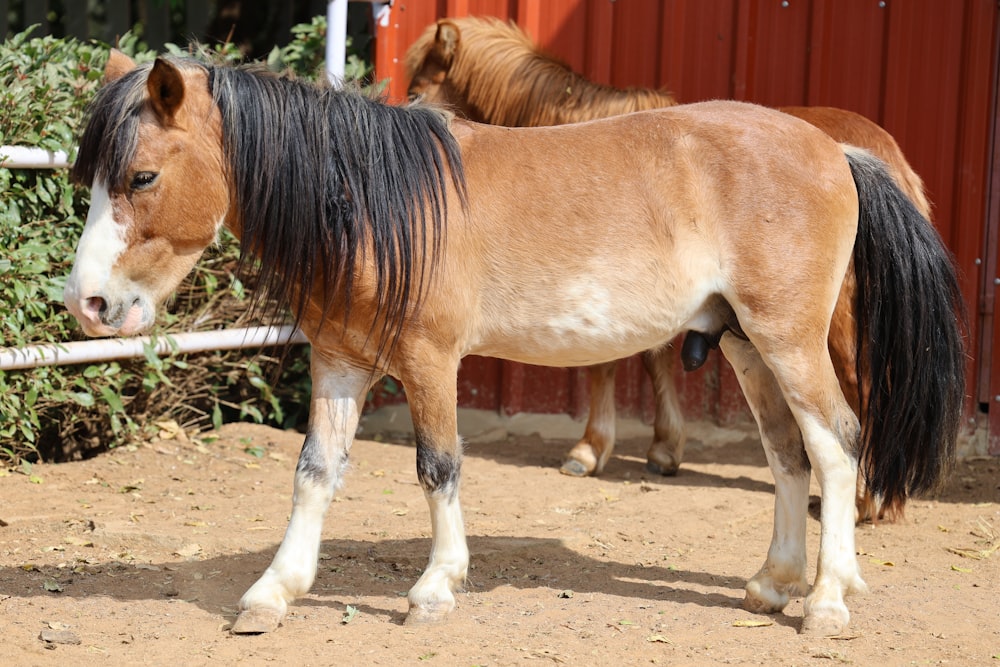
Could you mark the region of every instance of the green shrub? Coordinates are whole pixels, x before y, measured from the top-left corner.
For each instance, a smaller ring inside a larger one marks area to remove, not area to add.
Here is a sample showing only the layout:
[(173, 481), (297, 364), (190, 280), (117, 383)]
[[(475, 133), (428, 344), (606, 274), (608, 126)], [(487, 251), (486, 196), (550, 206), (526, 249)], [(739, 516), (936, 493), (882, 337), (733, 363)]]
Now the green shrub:
[[(266, 351), (234, 351), (158, 357), (150, 350), (145, 359), (0, 372), (0, 461), (79, 458), (149, 433), (160, 419), (173, 419), (186, 429), (219, 426), (225, 420), (244, 419), (288, 425), (303, 419), (309, 388), (307, 350), (302, 346), (290, 353), (278, 382), (272, 383), (279, 362)], [(0, 169), (0, 345), (8, 347), (83, 339), (76, 323), (62, 305), (62, 292), (89, 203), (89, 193), (70, 184), (67, 170)], [(32, 38), (28, 30), (0, 44), (0, 145), (33, 146), (72, 153), (87, 105), (99, 85), (109, 48), (105, 45), (44, 37)], [(244, 306), (253, 286), (241, 283), (233, 274), (239, 251), (234, 239), (228, 238), (209, 250), (178, 291), (153, 333), (158, 336), (180, 331), (255, 325)], [(293, 43), (272, 53), (268, 61), (275, 69), (290, 69), (299, 76), (312, 77), (320, 71), (326, 22), (321, 19), (295, 28)], [(136, 50), (136, 38), (127, 36), (117, 46), (140, 61), (155, 57), (154, 53)], [(213, 48), (215, 58), (237, 59), (240, 55), (232, 45)], [(371, 68), (355, 63), (354, 76), (366, 75)]]

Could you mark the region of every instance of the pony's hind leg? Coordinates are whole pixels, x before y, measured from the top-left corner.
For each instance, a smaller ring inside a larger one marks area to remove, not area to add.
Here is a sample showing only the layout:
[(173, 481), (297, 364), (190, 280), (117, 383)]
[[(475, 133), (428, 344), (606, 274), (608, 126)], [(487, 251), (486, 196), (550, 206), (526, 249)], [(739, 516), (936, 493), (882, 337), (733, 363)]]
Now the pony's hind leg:
[(656, 350), (650, 350), (642, 354), (643, 364), (652, 382), (655, 400), (654, 437), (647, 454), (647, 470), (653, 473), (668, 476), (676, 475), (682, 461), (686, 440), (685, 426), (673, 378), (674, 361), (676, 353), (675, 347), (668, 345)]
[(274, 631), (284, 617), (289, 603), (309, 590), (315, 578), (324, 516), (335, 493), (341, 484), (360, 414), (360, 407), (371, 381), (370, 373), (341, 364), (327, 363), (314, 348), (312, 364), (313, 391), (308, 433), (302, 448), (295, 475), (292, 513), (282, 542), (269, 567), (242, 597), (239, 614), (231, 629), (234, 634), (249, 634)]
[(432, 546), (428, 566), (408, 594), (409, 610), (406, 623), (432, 622), (441, 620), (456, 607), (454, 592), (464, 584), (469, 564), (469, 556), (459, 499), (459, 489), (462, 449), (457, 430), (456, 404), (458, 359), (434, 353), (426, 354), (404, 367), (401, 377), (406, 389), (414, 426), (417, 449), (417, 476), (429, 506), (432, 530)]
[(850, 614), (844, 602), (845, 595), (868, 590), (861, 577), (855, 550), (855, 500), (857, 469), (856, 451), (860, 428), (858, 419), (844, 398), (824, 341), (803, 341), (799, 347), (783, 347), (780, 352), (772, 349), (768, 362), (801, 432), (804, 447), (821, 489), (821, 532), (816, 580), (805, 600), (802, 632), (817, 635), (836, 635), (846, 629)]
[(774, 527), (765, 563), (746, 585), (745, 609), (757, 613), (773, 613), (783, 610), (792, 595), (804, 595), (808, 589), (806, 577), (806, 532), (810, 467), (804, 448), (800, 430), (773, 375), (752, 345), (731, 335), (724, 335), (720, 342), (723, 352), (734, 368), (742, 389), (759, 427), (763, 447), (775, 481)]
[(585, 432), (581, 440), (568, 452), (560, 470), (563, 474), (578, 477), (600, 474), (613, 450), (615, 442), (615, 373), (617, 362), (613, 361), (589, 367), (588, 371), (590, 383), (590, 408)]

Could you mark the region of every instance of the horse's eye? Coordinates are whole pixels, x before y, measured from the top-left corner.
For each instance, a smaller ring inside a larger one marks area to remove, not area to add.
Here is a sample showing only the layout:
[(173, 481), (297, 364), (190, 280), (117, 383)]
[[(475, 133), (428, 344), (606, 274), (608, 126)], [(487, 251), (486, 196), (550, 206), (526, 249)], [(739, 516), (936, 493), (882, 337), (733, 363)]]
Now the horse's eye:
[(155, 172), (145, 172), (137, 172), (133, 177), (130, 186), (131, 190), (142, 190), (152, 185), (156, 180), (159, 175)]

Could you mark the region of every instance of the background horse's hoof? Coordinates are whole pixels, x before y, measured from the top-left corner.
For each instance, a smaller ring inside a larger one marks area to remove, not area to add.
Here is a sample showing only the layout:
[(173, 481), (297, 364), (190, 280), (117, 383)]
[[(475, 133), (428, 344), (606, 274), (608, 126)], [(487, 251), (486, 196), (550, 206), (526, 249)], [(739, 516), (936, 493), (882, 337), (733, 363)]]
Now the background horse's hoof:
[(665, 453), (656, 455), (651, 451), (647, 460), (646, 466), (646, 470), (651, 473), (663, 476), (676, 476), (679, 470), (680, 461), (671, 455)]
[(260, 608), (241, 610), (229, 631), (233, 634), (261, 634), (275, 631), (279, 626), (284, 615), (274, 609)]
[(662, 476), (676, 476), (679, 470), (679, 465), (665, 466), (653, 461), (647, 461), (646, 468), (648, 472)]
[(591, 473), (583, 463), (573, 459), (569, 459), (564, 462), (560, 468), (560, 472), (563, 474), (575, 477), (585, 477), (590, 475)]
[[(603, 464), (601, 456), (594, 445), (585, 439), (577, 443), (566, 455), (564, 462), (560, 469), (560, 473), (576, 477), (583, 477), (600, 474)], [(610, 450), (605, 452), (610, 455)]]

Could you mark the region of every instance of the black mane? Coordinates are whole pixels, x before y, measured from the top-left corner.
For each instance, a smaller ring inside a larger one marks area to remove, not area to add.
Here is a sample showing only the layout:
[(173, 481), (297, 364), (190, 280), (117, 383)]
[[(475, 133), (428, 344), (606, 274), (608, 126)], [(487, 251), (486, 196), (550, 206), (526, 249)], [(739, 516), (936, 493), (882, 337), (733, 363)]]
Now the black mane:
[[(302, 320), (314, 287), (324, 286), (324, 319), (338, 295), (343, 295), (349, 310), (358, 262), (369, 258), (374, 265), (377, 313), (369, 332), (377, 341), (377, 362), (384, 362), (391, 355), (407, 312), (417, 305), (441, 251), (447, 216), (446, 192), (449, 178), (465, 203), (465, 185), (460, 152), (443, 113), (428, 106), (396, 107), (353, 90), (337, 90), (270, 74), (258, 67), (215, 67), (184, 59), (169, 59), (180, 68), (201, 67), (207, 71), (210, 91), (221, 113), (224, 157), (232, 192), (231, 208), (242, 231), (240, 269), (244, 272), (256, 259), (259, 263), (255, 307), (267, 308), (261, 298), (265, 293), (273, 303), (289, 305), (296, 325)], [(139, 113), (144, 103), (148, 67), (141, 67), (102, 89), (94, 101), (73, 173), (75, 180), (88, 185), (97, 177), (113, 191), (122, 189), (134, 154)]]

